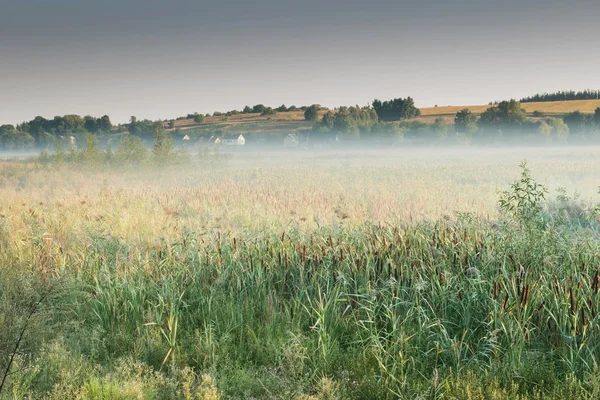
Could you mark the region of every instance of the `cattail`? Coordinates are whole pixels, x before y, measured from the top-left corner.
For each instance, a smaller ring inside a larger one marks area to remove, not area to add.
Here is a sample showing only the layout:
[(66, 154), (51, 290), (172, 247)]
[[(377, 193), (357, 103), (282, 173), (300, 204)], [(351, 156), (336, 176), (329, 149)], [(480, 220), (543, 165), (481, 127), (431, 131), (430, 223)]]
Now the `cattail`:
[(494, 283), (493, 290), (493, 294), (495, 299), (497, 299), (499, 294), (499, 284), (496, 280)]
[(507, 292), (504, 303), (503, 304), (503, 309), (506, 310), (507, 310), (509, 297), (508, 293)]
[(530, 285), (527, 285), (525, 289), (524, 288), (525, 293), (524, 300), (524, 305), (527, 305), (528, 303), (529, 296), (530, 292)]
[(571, 314), (575, 314), (575, 304), (573, 292), (572, 287), (569, 289), (570, 295), (570, 302)]
[(595, 273), (593, 280), (593, 285), (592, 285), (594, 292), (594, 294), (597, 294), (599, 289), (599, 274), (598, 269)]
[(583, 326), (587, 326), (587, 322), (585, 312), (583, 307), (581, 308), (581, 312), (582, 322)]

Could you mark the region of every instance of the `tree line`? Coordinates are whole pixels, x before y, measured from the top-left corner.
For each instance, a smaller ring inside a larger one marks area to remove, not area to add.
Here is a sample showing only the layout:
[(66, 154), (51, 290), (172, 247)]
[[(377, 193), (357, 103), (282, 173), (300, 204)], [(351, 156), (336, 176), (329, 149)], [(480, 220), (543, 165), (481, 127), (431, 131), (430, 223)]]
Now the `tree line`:
[(572, 100), (585, 100), (600, 99), (600, 90), (594, 90), (589, 89), (581, 91), (575, 91), (571, 90), (567, 91), (560, 91), (549, 93), (536, 94), (532, 96), (526, 97), (519, 101), (523, 103), (534, 102), (567, 101)]
[[(423, 142), (456, 140), (470, 142), (491, 139), (541, 139), (547, 142), (565, 142), (569, 138), (574, 141), (589, 140), (600, 140), (600, 107), (592, 114), (586, 114), (579, 111), (572, 112), (560, 117), (546, 117), (537, 111), (530, 119), (518, 100), (511, 99), (491, 106), (478, 116), (466, 108), (457, 112), (451, 124), (441, 117), (430, 123), (418, 118), (420, 112), (411, 97), (383, 101), (375, 100), (368, 106), (344, 106), (331, 110), (316, 104), (304, 107), (304, 118), (313, 124), (308, 136), (313, 140), (385, 140), (397, 142), (406, 139)], [(19, 125), (0, 125), (0, 147), (5, 150), (22, 150), (34, 148), (46, 149), (56, 147), (58, 142), (66, 148), (74, 141), (79, 148), (93, 135), (103, 148), (114, 146), (119, 139), (127, 144), (135, 143), (149, 146), (156, 138), (156, 130), (164, 130), (167, 121), (138, 120), (134, 115), (126, 124), (113, 125), (107, 115), (101, 117), (67, 115), (46, 119), (40, 116)], [(270, 113), (272, 108), (260, 104), (248, 109), (252, 112)], [(198, 122), (205, 122), (205, 115), (195, 113), (186, 115)]]

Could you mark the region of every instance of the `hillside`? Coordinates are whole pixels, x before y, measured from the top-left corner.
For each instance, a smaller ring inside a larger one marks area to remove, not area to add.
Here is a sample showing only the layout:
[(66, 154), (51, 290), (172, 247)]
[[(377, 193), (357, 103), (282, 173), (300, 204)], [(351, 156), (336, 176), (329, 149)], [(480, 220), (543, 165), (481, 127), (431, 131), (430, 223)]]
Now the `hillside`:
[[(205, 123), (199, 124), (192, 119), (179, 120), (174, 122), (174, 129), (178, 128), (183, 131), (191, 129), (204, 129), (209, 130), (226, 129), (230, 132), (246, 134), (259, 133), (272, 134), (310, 129), (313, 123), (304, 120), (304, 111), (294, 111), (292, 112), (279, 112), (265, 117), (257, 113), (226, 116), (213, 116), (207, 117)], [(593, 113), (596, 108), (600, 107), (600, 100), (575, 100), (567, 101), (521, 103), (531, 118), (534, 111), (539, 111), (547, 115), (556, 116), (579, 110), (585, 113)], [(462, 106), (449, 106), (421, 108), (421, 117), (414, 119), (421, 122), (432, 123), (438, 118), (442, 118), (447, 123), (452, 123), (455, 114), (462, 109), (467, 108), (476, 114), (480, 114), (491, 105), (464, 105)], [(321, 111), (321, 115), (327, 111)]]
[[(549, 115), (558, 115), (565, 114), (570, 112), (579, 111), (586, 113), (593, 113), (596, 108), (600, 107), (600, 100), (575, 100), (571, 101), (539, 102), (525, 103), (521, 103), (522, 108), (531, 114), (535, 111), (539, 111)], [(471, 106), (451, 106), (424, 108), (420, 109), (423, 116), (445, 116), (454, 115), (462, 109), (467, 108), (477, 115), (486, 110), (491, 105), (473, 105)]]

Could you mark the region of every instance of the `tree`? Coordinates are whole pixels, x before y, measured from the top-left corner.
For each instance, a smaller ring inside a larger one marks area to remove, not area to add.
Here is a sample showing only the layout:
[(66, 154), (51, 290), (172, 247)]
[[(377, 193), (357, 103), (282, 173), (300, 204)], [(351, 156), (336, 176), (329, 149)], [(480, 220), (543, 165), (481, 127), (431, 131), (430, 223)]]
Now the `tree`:
[(175, 155), (174, 148), (174, 143), (172, 138), (170, 134), (166, 132), (162, 126), (156, 125), (154, 127), (154, 137), (153, 148), (152, 150), (155, 162), (160, 165), (165, 165), (171, 163), (173, 160)]
[(559, 118), (550, 118), (546, 121), (552, 128), (551, 134), (557, 139), (561, 141), (566, 141), (566, 140), (570, 134), (570, 130), (563, 120)]
[(0, 128), (0, 146), (4, 149), (9, 150), (13, 150), (30, 148), (34, 146), (35, 140), (30, 134), (18, 130), (12, 125), (2, 125)]
[(92, 133), (96, 133), (99, 129), (97, 121), (99, 121), (97, 119), (87, 114), (84, 118), (84, 127), (86, 131)]
[(108, 115), (105, 115), (100, 118), (97, 121), (98, 130), (104, 132), (109, 132), (112, 130), (113, 126)]
[(255, 113), (262, 113), (265, 109), (266, 107), (262, 104), (257, 104), (252, 108), (252, 112)]
[(313, 104), (305, 110), (304, 114), (305, 120), (310, 121), (316, 121), (318, 117), (318, 113), (320, 108), (318, 104)]
[(126, 134), (122, 138), (117, 145), (114, 156), (115, 161), (119, 164), (138, 165), (147, 160), (148, 152), (141, 139), (137, 137)]
[(262, 111), (261, 116), (265, 116), (272, 115), (276, 114), (276, 110), (270, 107), (267, 107)]
[(457, 132), (465, 133), (470, 134), (474, 133), (477, 129), (477, 119), (476, 115), (472, 113), (469, 109), (464, 109), (456, 113), (454, 121), (455, 128)]
[(337, 132), (343, 133), (347, 133), (355, 136), (358, 132), (358, 128), (357, 128), (354, 120), (348, 110), (344, 107), (339, 109), (341, 110), (334, 116), (333, 126), (333, 130)]
[(591, 115), (585, 114), (580, 111), (576, 111), (568, 114), (562, 119), (567, 125), (570, 131), (574, 133), (581, 134), (592, 131), (594, 129), (595, 121), (595, 114)]
[(335, 119), (334, 115), (331, 111), (327, 111), (323, 116), (321, 121), (322, 125), (328, 129), (328, 130), (332, 130), (334, 125), (334, 119)]
[(539, 126), (538, 129), (538, 133), (542, 136), (548, 138), (550, 138), (553, 130), (551, 125), (545, 121), (542, 121)]
[(284, 112), (288, 111), (287, 106), (286, 108), (285, 104), (283, 104), (277, 108), (276, 111), (280, 112)]
[(405, 99), (399, 98), (388, 101), (381, 102), (381, 101), (377, 99), (373, 101), (373, 107), (375, 110), (379, 119), (383, 121), (395, 121), (412, 118), (420, 116), (420, 110), (415, 107), (414, 101), (410, 96)]
[(481, 114), (479, 121), (480, 126), (485, 127), (505, 128), (512, 127), (519, 127), (527, 119), (525, 110), (522, 109), (520, 103), (513, 99), (509, 101), (501, 101), (498, 105), (489, 108)]
[(196, 113), (193, 114), (193, 118), (195, 123), (200, 123), (198, 124), (205, 123), (205, 119), (204, 115), (200, 114), (196, 112)]
[(242, 112), (243, 113), (245, 114), (252, 113), (252, 108), (248, 106), (245, 106)]
[(95, 165), (99, 164), (102, 160), (103, 156), (101, 152), (98, 148), (95, 136), (90, 133), (86, 134), (86, 145), (82, 153), (81, 158), (83, 162), (90, 164)]

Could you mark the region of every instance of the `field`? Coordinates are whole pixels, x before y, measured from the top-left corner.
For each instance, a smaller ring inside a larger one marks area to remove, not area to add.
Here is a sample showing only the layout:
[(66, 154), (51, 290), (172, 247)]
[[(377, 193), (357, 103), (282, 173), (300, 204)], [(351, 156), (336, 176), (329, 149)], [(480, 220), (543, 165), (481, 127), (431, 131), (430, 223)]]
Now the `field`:
[[(585, 113), (594, 113), (595, 109), (600, 107), (600, 100), (575, 100), (571, 101), (536, 102), (528, 103), (521, 103), (522, 108), (530, 115), (535, 111), (539, 111), (547, 115), (563, 115), (571, 112), (578, 111)], [(426, 108), (421, 108), (421, 112), (423, 116), (453, 116), (459, 111), (466, 108), (477, 114), (482, 114), (490, 105), (475, 105), (473, 106), (446, 106)]]
[[(367, 151), (235, 154), (229, 161), (139, 170), (92, 169), (39, 165), (34, 162), (0, 162), (0, 380), (0, 398), (101, 399), (448, 399), (563, 398), (594, 399), (599, 397), (598, 360), (600, 356), (599, 294), (600, 228), (594, 208), (599, 201), (600, 148), (560, 148)], [(548, 186), (546, 196), (533, 180)], [(526, 158), (530, 172), (518, 166)]]
[[(313, 124), (305, 120), (303, 111), (296, 111), (292, 112), (278, 112), (274, 115), (264, 116), (257, 114), (241, 114), (229, 116), (208, 116), (204, 124), (197, 124), (191, 119), (186, 119), (174, 121), (174, 129), (186, 130), (196, 128), (227, 129), (244, 134), (250, 134), (254, 133), (261, 134), (288, 132), (310, 129)], [(531, 118), (534, 111), (539, 111), (549, 116), (559, 116), (578, 110), (585, 113), (593, 113), (597, 107), (600, 107), (600, 100), (578, 100), (574, 101), (564, 101), (529, 103), (521, 103)], [(438, 118), (444, 119), (446, 123), (453, 123), (453, 118), (458, 111), (467, 108), (476, 114), (480, 114), (487, 109), (489, 105), (468, 105), (464, 106), (445, 106), (426, 108), (420, 108), (422, 115), (415, 120), (427, 123), (432, 123)], [(327, 111), (321, 111), (321, 116)]]

